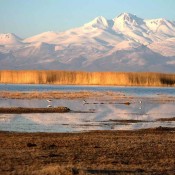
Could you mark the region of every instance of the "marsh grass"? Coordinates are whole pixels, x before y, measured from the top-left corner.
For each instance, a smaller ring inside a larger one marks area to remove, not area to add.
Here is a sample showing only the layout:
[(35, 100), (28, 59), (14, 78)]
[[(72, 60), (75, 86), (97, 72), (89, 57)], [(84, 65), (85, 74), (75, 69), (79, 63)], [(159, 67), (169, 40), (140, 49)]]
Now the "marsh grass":
[(157, 119), (157, 121), (168, 122), (170, 122), (175, 121), (175, 117), (171, 117), (173, 118), (163, 118)]
[(175, 86), (175, 74), (153, 73), (141, 72), (143, 73), (137, 72), (139, 73), (113, 72), (89, 72), (67, 71), (43, 71), (21, 70), (15, 71), (7, 70), (2, 70), (4, 71), (0, 71), (0, 83), (4, 83), (25, 84), (42, 84), (75, 85), (110, 85), (131, 86)]
[(30, 92), (8, 91), (1, 91), (0, 96), (2, 98), (20, 99), (75, 99), (90, 98), (94, 97), (96, 98), (105, 96), (105, 95), (109, 96), (118, 97), (122, 96), (122, 94), (115, 92), (111, 92), (110, 94), (107, 92), (92, 92), (88, 91), (70, 92), (59, 91), (43, 92)]

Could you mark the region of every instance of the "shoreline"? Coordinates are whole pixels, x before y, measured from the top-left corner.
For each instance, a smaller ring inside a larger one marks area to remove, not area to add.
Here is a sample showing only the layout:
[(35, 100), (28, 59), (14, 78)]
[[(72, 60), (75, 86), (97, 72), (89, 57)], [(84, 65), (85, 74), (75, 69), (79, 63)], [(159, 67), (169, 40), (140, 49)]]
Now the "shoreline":
[(171, 96), (164, 94), (154, 94), (158, 96), (156, 96), (150, 97), (152, 96), (138, 96), (128, 95), (123, 92), (121, 92), (105, 91), (99, 92), (101, 91), (93, 91), (83, 90), (85, 91), (79, 90), (81, 91), (39, 91), (41, 92), (36, 91), (32, 91), (28, 92), (24, 91), (25, 92), (15, 91), (1, 91), (0, 96), (0, 98), (5, 99), (73, 99), (92, 98), (98, 98), (107, 97), (115, 99), (120, 99), (143, 98), (156, 98), (154, 99), (164, 98), (166, 101), (166, 98), (175, 100), (175, 96)]
[(148, 85), (140, 84), (142, 85), (132, 84), (134, 85), (130, 84), (129, 85), (125, 84), (124, 85), (122, 84), (65, 84), (59, 83), (61, 84), (57, 83), (59, 84), (45, 83), (10, 83), (12, 82), (8, 83), (0, 82), (0, 85), (33, 85), (40, 86), (38, 85), (53, 86), (73, 86), (77, 87), (81, 86), (79, 87), (83, 86), (88, 87), (86, 86), (93, 87), (91, 86), (97, 87), (95, 86), (104, 87), (138, 87), (143, 88), (141, 87), (146, 88), (175, 88), (175, 85)]
[(83, 133), (30, 133), (4, 132), (0, 131), (0, 140), (1, 138), (0, 147), (0, 173), (6, 175), (15, 173), (20, 175), (25, 174), (47, 174), (51, 175), (54, 174), (71, 175), (76, 171), (79, 175), (88, 173), (91, 174), (106, 174), (111, 172), (125, 174), (151, 174), (155, 173), (160, 174), (173, 174), (175, 171), (174, 167), (175, 161), (174, 157), (175, 153), (175, 128), (167, 128), (160, 127), (152, 129), (145, 129), (134, 131), (94, 131)]

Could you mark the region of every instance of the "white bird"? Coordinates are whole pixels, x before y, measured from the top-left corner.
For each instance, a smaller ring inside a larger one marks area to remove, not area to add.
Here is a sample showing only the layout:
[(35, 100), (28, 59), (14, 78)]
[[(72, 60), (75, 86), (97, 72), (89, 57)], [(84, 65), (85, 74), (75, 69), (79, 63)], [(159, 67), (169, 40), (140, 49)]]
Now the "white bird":
[(142, 102), (140, 99), (139, 103), (141, 104)]
[(87, 103), (86, 100), (83, 100), (83, 104), (86, 104)]
[(49, 99), (46, 101), (50, 103), (50, 102), (53, 100)]
[(47, 108), (52, 108), (52, 106), (50, 105), (48, 105)]

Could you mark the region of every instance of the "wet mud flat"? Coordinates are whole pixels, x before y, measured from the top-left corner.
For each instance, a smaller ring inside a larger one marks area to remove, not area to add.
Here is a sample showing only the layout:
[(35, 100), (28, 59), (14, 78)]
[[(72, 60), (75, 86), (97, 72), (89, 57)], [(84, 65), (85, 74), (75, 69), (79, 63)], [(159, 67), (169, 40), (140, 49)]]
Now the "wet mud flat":
[(152, 129), (146, 129), (131, 131), (97, 131), (81, 133), (28, 133), (6, 132), (0, 132), (0, 174), (6, 175), (7, 174), (46, 174), (50, 175), (55, 174), (61, 174), (65, 175), (74, 174), (146, 174), (175, 174), (175, 128), (167, 128), (159, 127)]

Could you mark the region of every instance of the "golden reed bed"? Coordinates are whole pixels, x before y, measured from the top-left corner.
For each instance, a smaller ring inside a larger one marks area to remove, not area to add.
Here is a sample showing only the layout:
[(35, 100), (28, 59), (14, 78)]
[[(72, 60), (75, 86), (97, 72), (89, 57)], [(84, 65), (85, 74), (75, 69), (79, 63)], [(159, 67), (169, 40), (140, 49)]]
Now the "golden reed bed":
[(58, 84), (65, 85), (109, 85), (130, 86), (175, 86), (175, 74), (153, 73), (148, 73), (144, 72), (140, 73), (136, 73), (108, 72), (89, 72), (67, 71), (46, 71), (20, 70), (16, 71), (2, 70), (4, 71), (0, 71), (0, 83), (4, 83), (25, 84)]

